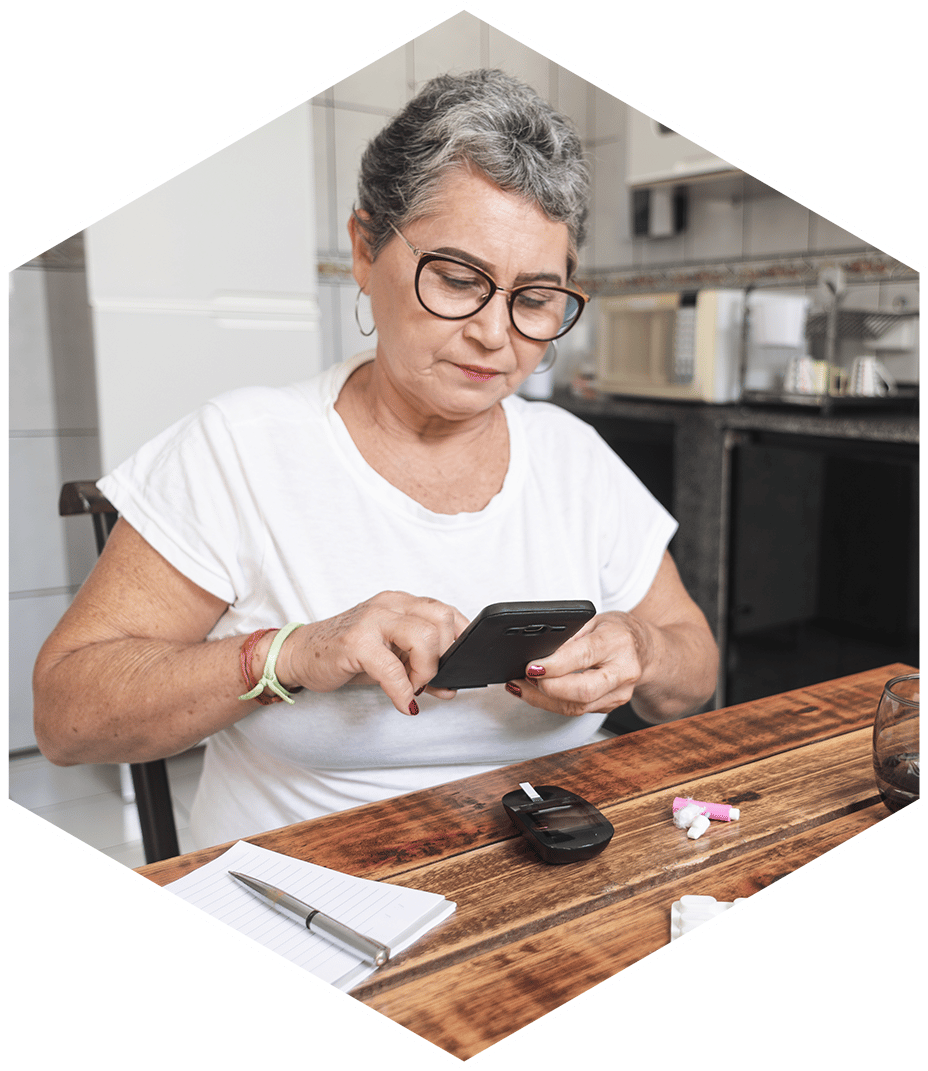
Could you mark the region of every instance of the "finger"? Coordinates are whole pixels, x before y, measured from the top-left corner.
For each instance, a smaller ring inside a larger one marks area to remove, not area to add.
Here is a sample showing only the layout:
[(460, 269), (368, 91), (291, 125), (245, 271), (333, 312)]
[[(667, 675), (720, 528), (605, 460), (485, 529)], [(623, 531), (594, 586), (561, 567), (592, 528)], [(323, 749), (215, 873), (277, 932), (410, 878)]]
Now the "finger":
[(434, 650), (423, 646), (409, 653), (410, 676), (417, 689), (417, 693), (427, 689), (430, 694), (442, 699), (453, 698), (456, 693), (454, 689), (428, 687), (429, 683), (437, 674), (441, 658), (451, 647), (467, 626), (468, 620), (456, 611), (453, 616), (438, 623), (438, 637)]
[(457, 690), (441, 688), (434, 688), (426, 686), (415, 693), (418, 695), (423, 693), (428, 694), (440, 699), (445, 700), (454, 698), (457, 694)]
[[(428, 622), (418, 621), (405, 621), (398, 627), (395, 642), (403, 646), (405, 652), (404, 656), (410, 681), (417, 694), (426, 688), (437, 673), (441, 656), (454, 642), (452, 634)], [(448, 689), (438, 689), (444, 693)]]
[[(379, 642), (372, 650), (359, 652), (362, 666), (367, 674), (377, 680), (400, 711), (416, 705), (414, 701), (437, 672), (440, 654), (452, 643), (455, 621), (448, 607), (440, 612), (430, 607), (430, 620), (414, 614), (383, 611), (378, 621)], [(455, 693), (445, 689), (438, 689), (439, 698), (451, 698)]]
[(598, 663), (602, 656), (602, 645), (597, 642), (593, 633), (587, 633), (582, 636), (576, 635), (570, 638), (552, 654), (541, 659), (536, 659), (526, 665), (525, 674), (528, 679), (535, 679), (557, 677), (578, 672)]
[(531, 680), (508, 681), (505, 690), (528, 705), (537, 709), (544, 710), (564, 716), (577, 716), (589, 712), (579, 703), (551, 698), (543, 692)]
[(641, 672), (641, 665), (638, 648), (633, 634), (624, 618), (614, 614), (608, 617), (602, 616), (592, 620), (591, 627), (586, 627), (568, 640), (553, 654), (526, 667), (526, 675), (531, 679), (551, 680), (596, 667), (608, 667), (613, 676), (614, 682), (623, 683), (626, 679), (637, 680)]
[(389, 599), (384, 602), (387, 608), (432, 622), (444, 634), (450, 631), (451, 643), (466, 627), (470, 621), (454, 606), (429, 597), (412, 596), (406, 593), (383, 593), (387, 595), (398, 595), (398, 600)]
[(633, 641), (627, 633), (606, 627), (582, 637), (566, 653), (561, 649), (549, 658), (529, 666), (521, 697), (531, 705), (567, 716), (577, 716), (588, 713), (606, 713), (630, 701), (641, 671)]
[(521, 688), (521, 698), (534, 707), (567, 716), (578, 716), (589, 713), (607, 713), (630, 700), (634, 687), (634, 681), (626, 679), (617, 682), (613, 673), (604, 667), (593, 667), (588, 670), (556, 678), (528, 679), (514, 683)]
[(418, 704), (405, 667), (401, 661), (386, 644), (381, 643), (359, 652), (358, 659), (363, 674), (380, 687), (400, 713), (408, 715), (418, 714)]

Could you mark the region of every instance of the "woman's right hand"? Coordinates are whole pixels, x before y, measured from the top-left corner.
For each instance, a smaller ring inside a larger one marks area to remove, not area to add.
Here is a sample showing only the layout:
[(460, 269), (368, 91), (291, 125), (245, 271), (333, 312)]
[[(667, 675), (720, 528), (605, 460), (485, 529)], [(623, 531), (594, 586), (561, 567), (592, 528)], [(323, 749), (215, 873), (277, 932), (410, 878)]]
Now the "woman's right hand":
[[(301, 686), (315, 692), (330, 692), (357, 678), (377, 683), (401, 713), (419, 713), (415, 698), (437, 672), (439, 658), (469, 623), (456, 608), (433, 599), (414, 596), (404, 592), (384, 591), (340, 614), (299, 628), (285, 640), (277, 660), (277, 677), (286, 689)], [(269, 634), (255, 651), (253, 667), (261, 666), (273, 639)], [(429, 689), (429, 693), (441, 698), (450, 698), (456, 693), (445, 689)]]

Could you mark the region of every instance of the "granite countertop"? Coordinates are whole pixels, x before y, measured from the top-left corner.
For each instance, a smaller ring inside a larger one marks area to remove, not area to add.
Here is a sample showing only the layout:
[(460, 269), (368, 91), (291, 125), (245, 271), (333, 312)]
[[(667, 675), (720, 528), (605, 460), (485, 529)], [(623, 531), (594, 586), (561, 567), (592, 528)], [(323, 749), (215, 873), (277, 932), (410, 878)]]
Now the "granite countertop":
[(715, 405), (697, 402), (680, 402), (599, 394), (592, 398), (579, 398), (570, 390), (558, 389), (550, 400), (583, 418), (612, 417), (667, 424), (699, 424), (719, 430), (732, 429), (765, 431), (786, 434), (880, 442), (919, 443), (919, 417), (916, 411), (889, 407), (881, 408), (878, 403), (851, 409), (836, 409), (826, 412), (802, 406), (781, 406)]

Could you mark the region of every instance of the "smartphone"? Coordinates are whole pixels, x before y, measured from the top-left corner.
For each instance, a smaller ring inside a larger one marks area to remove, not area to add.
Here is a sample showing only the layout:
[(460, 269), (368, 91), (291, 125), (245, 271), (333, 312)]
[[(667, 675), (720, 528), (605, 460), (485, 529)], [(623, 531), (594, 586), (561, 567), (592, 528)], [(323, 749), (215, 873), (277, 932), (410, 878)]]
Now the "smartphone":
[(496, 603), (484, 608), (441, 657), (437, 674), (429, 683), (431, 687), (454, 689), (481, 687), (523, 678), (527, 664), (552, 654), (587, 621), (595, 615), (595, 606), (587, 600)]

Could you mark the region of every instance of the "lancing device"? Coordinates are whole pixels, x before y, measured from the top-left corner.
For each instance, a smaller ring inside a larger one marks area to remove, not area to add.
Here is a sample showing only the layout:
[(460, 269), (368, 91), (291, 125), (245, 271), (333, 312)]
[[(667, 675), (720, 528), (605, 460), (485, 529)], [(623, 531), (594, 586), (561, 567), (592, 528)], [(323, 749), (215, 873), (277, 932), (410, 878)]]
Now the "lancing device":
[(278, 888), (256, 878), (230, 871), (229, 874), (247, 886), (284, 914), (305, 925), (307, 929), (332, 943), (360, 956), (366, 961), (378, 966), (382, 965), (390, 958), (391, 952), (390, 948), (363, 935)]
[(674, 814), (688, 805), (694, 805), (700, 808), (701, 812), (711, 819), (718, 821), (730, 821), (740, 819), (740, 808), (726, 804), (697, 801), (687, 798), (676, 797), (673, 802), (673, 808)]

